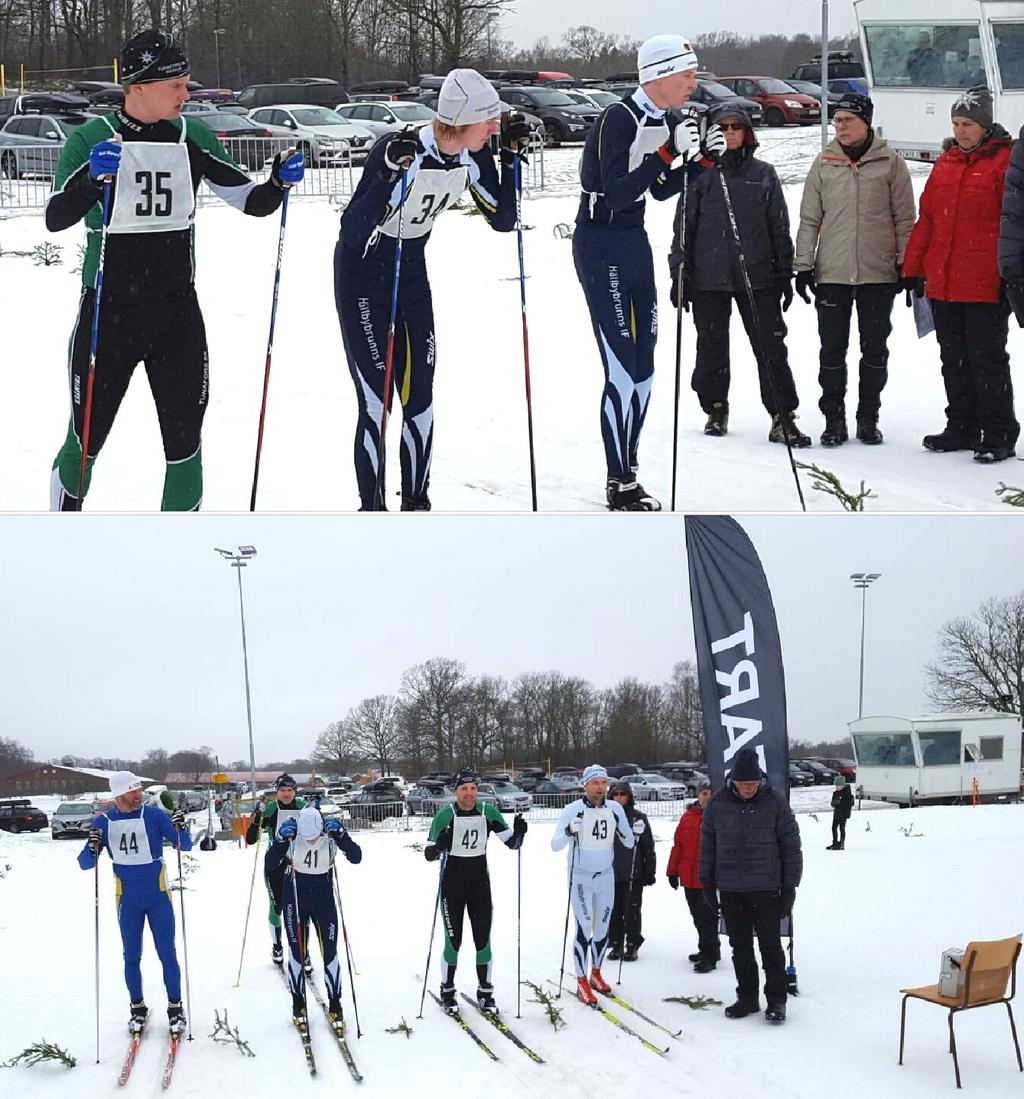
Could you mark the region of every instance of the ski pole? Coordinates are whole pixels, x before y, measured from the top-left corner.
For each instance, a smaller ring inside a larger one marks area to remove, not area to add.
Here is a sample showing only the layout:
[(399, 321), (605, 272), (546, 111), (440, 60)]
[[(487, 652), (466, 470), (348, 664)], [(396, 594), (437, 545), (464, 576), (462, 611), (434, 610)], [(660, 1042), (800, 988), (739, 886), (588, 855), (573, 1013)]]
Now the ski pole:
[(186, 1010), (189, 1028), (188, 1037), (190, 1043), (193, 1039), (188, 956), (185, 914), (184, 889), (181, 855), (180, 830), (176, 837), (179, 896), (181, 911), (182, 935), (184, 963), (186, 991)]
[(100, 1064), (100, 1007), (99, 984), (99, 851), (96, 856), (94, 879), (95, 940), (94, 958), (95, 962), (95, 997), (96, 1031), (96, 1063)]
[(346, 955), (350, 987), (357, 1030), (357, 1038), (362, 1038), (353, 973), (351, 950), (345, 920), (340, 890), (338, 883), (336, 870), (332, 859), (331, 874), (335, 897), (337, 902), (344, 943), (345, 943)]
[(279, 290), (290, 188), (286, 187), (283, 192), (278, 246), (273, 287), (271, 315), (266, 357), (262, 397), (258, 427), (258, 434), (249, 512), (255, 511), (260, 463), (263, 442), (266, 411), (279, 295)]
[(739, 263), (751, 315), (751, 325), (755, 354), (767, 374), (777, 414), (783, 431), (783, 435), (802, 511), (806, 512), (806, 506), (794, 457), (786, 418), (781, 411), (778, 390), (762, 344), (758, 315), (752, 287), (731, 198), (724, 175), (719, 170), (719, 177)]
[(447, 859), (447, 852), (442, 851), (438, 887), (436, 896), (426, 963), (424, 977), (420, 1008), (417, 1018), (422, 1019), (423, 1015), (423, 1007), (425, 1000), (426, 988), (429, 975), (429, 969), (436, 926), (437, 914), (440, 906), (441, 894)]
[(678, 224), (682, 255), (681, 261), (677, 269), (676, 290), (676, 332), (674, 382), (674, 401), (671, 493), (670, 510), (675, 512), (678, 457), (678, 439), (680, 406), (683, 299), (682, 295), (685, 263), (686, 231), (686, 215), (688, 195), (689, 172), (684, 168), (684, 177)]
[(401, 179), (401, 193), (398, 216), (395, 258), (389, 326), (386, 344), (383, 395), (380, 428), (377, 450), (377, 464), (374, 503), (374, 510), (384, 510), (384, 483), (383, 468), (385, 449), (385, 438), (390, 400), (393, 374), (394, 346), (403, 241), (404, 209), (408, 184), (408, 170), (403, 167)]
[(538, 511), (537, 496), (530, 366), (523, 242), (521, 156), (516, 148), (513, 152), (514, 164), (514, 182), (516, 198), (516, 223), (521, 304), (525, 386), (527, 414), (532, 507), (533, 512)]
[(565, 922), (563, 933), (563, 943), (560, 970), (559, 990), (556, 997), (560, 999), (562, 991), (562, 983), (564, 976), (564, 968), (566, 944), (568, 934), (572, 889), (572, 881), (578, 844), (578, 836), (573, 836), (573, 851), (570, 863), (569, 884), (568, 882)]
[(522, 888), (522, 877), (521, 858), (522, 850), (521, 845), (517, 850), (517, 1015), (517, 1019), (521, 1019), (521, 910)]
[(297, 887), (297, 876), (293, 860), (294, 840), (289, 842), (288, 865), (291, 873), (294, 911), (293, 916), (293, 923), (299, 956), (298, 964), (302, 977), (303, 1009), (308, 1021), (308, 1003), (307, 984), (305, 972), (306, 949), (304, 944), (303, 921), (300, 915)]
[(625, 909), (622, 922), (623, 942), (620, 948), (619, 964), (618, 968), (617, 985), (621, 985), (623, 958), (625, 949), (626, 931), (628, 926), (633, 892), (636, 855), (640, 838), (634, 835), (634, 841), (630, 865), (630, 870)]
[[(81, 511), (83, 506), (91, 419), (92, 399), (97, 353), (106, 246), (109, 226), (112, 185), (112, 177), (105, 177), (103, 182), (102, 205), (102, 223), (99, 253), (94, 289), (95, 294), (90, 339), (90, 347), (83, 410), (80, 464), (78, 484), (77, 510)], [(115, 135), (114, 140), (120, 141), (119, 135)]]
[(239, 988), (244, 956), (255, 881), (259, 859), (259, 851), (262, 834), (262, 826), (257, 833), (257, 837), (254, 861), (244, 927), (242, 945), (237, 978), (234, 987)]

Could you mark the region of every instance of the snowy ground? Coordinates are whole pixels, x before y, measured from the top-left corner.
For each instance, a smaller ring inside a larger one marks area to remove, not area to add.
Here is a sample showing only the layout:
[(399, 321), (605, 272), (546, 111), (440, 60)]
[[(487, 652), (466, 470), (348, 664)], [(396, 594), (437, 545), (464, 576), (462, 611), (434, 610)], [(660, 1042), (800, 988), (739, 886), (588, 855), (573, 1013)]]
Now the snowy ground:
[[(621, 994), (684, 1032), (663, 1060), (569, 999), (563, 1002), (567, 1027), (556, 1035), (527, 995), (517, 1030), (548, 1062), (537, 1067), (481, 1020), (479, 1030), (502, 1060), (493, 1065), (428, 1002), (423, 1020), (416, 1019), (437, 871), (409, 846), (416, 834), (360, 834), (364, 864), (340, 870), (347, 920), (359, 973), (357, 987), (364, 1038), (353, 1043), (367, 1096), (433, 1095), (464, 1087), (499, 1098), (527, 1095), (591, 1096), (596, 1086), (610, 1094), (678, 1095), (723, 1094), (742, 1099), (807, 1099), (900, 1094), (903, 1099), (928, 1099), (954, 1090), (944, 1012), (921, 1004), (910, 1005), (906, 1065), (896, 1066), (900, 987), (935, 981), (942, 949), (971, 940), (1007, 937), (1021, 930), (1024, 882), (1014, 867), (1024, 836), (1024, 808), (1009, 806), (853, 814), (845, 853), (827, 852), (829, 818), (800, 816), (807, 868), (795, 908), (800, 996), (791, 1002), (786, 1026), (772, 1029), (758, 1016), (730, 1023), (717, 1007), (702, 1012), (661, 1002), (668, 995), (706, 995), (730, 1003), (734, 985), (728, 962), (707, 977), (693, 975), (685, 958), (696, 939), (681, 895), (669, 890), (663, 876), (674, 822), (657, 820), (659, 882), (644, 899), (645, 943), (638, 962), (624, 966)], [(94, 1065), (93, 963), (93, 877), (75, 864), (78, 841), (55, 843), (45, 834), (0, 838), (0, 918), (7, 1004), (0, 1057), (6, 1059), (43, 1037), (67, 1047), (80, 1061), (73, 1075), (51, 1064), (4, 1074), (5, 1091), (29, 1091), (35, 1099), (112, 1093), (121, 1055), (127, 1000), (121, 978), (109, 863), (101, 871), (101, 1065)], [(261, 892), (257, 893), (241, 985), (234, 988), (253, 854), (222, 843), (215, 852), (198, 854), (185, 892), (195, 1042), (182, 1049), (173, 1087), (177, 1095), (206, 1096), (228, 1085), (238, 1094), (257, 1095), (353, 1087), (320, 1017), (312, 1021), (321, 1077), (308, 1083), (298, 1041), (288, 1027), (289, 998), (270, 963)], [(556, 977), (564, 915), (564, 857), (549, 851), (550, 825), (536, 826), (523, 851), (523, 977), (541, 982)], [(1007, 1024), (1000, 1009), (967, 1013), (956, 1022), (964, 1084), (971, 1096), (1001, 1098), (1020, 1086)], [(505, 1015), (515, 1015), (515, 857), (493, 844), (490, 859), (495, 905), (495, 980)], [(142, 970), (157, 1023), (143, 1047), (129, 1090), (134, 1095), (158, 1095), (163, 995), (149, 937)], [(210, 1041), (214, 1009), (225, 1009), (257, 1054), (253, 1061)], [(414, 1027), (411, 1039), (384, 1033), (403, 1018)], [(472, 991), (471, 968), (460, 973), (462, 988)]]
[[(489, 232), (480, 218), (453, 213), (439, 219), (429, 251), (439, 351), (432, 497), (436, 508), (455, 511), (524, 510), (530, 506), (515, 240)], [(354, 509), (357, 500), (351, 455), (356, 405), (334, 312), (331, 267), (339, 213), (325, 199), (295, 202), (289, 220), (259, 498), (262, 510), (318, 511)], [(603, 456), (599, 432), (601, 370), (587, 312), (571, 261), (571, 241), (555, 236), (555, 227), (575, 220), (579, 148), (548, 152), (545, 190), (525, 200), (526, 254), (539, 505), (542, 510), (591, 510), (603, 507)], [(38, 213), (0, 220), (0, 247), (7, 253), (54, 239), (64, 247), (64, 266), (35, 268), (28, 259), (0, 256), (0, 385), (0, 510), (44, 510), (51, 461), (64, 435), (68, 405), (65, 356), (79, 292), (74, 267), (80, 229), (49, 238)], [(211, 402), (205, 424), (206, 509), (243, 511), (248, 505), (277, 237), (277, 219), (249, 220), (218, 204), (208, 204), (197, 213), (198, 286), (210, 338)], [(944, 402), (935, 337), (917, 341), (910, 312), (898, 299), (881, 423), (887, 444), (870, 450), (855, 442), (827, 453), (817, 446), (799, 455), (833, 470), (849, 488), (864, 480), (878, 495), (868, 510), (1006, 509), (993, 494), (1000, 481), (1020, 482), (1019, 465), (980, 468), (968, 454), (934, 455), (920, 448), (921, 435), (942, 427)], [(730, 434), (722, 440), (702, 436), (703, 416), (688, 385), (695, 341), (692, 323), (685, 318), (678, 508), (686, 511), (791, 510), (798, 504), (784, 449), (766, 444), (768, 417), (759, 403), (753, 358), (742, 336), (734, 336)], [(96, 471), (89, 507), (95, 510), (148, 510), (158, 506), (163, 468), (155, 415), (142, 370), (137, 373)], [(666, 263), (674, 204), (649, 203), (648, 221), (664, 309), (657, 375), (641, 453), (642, 479), (667, 504), (670, 491), (674, 324), (667, 302)], [(816, 438), (823, 426), (817, 408), (817, 337), (814, 310), (797, 299), (788, 314), (791, 359), (802, 400), (801, 426)], [(784, 180), (795, 232), (803, 177), (817, 149), (817, 130), (759, 131), (765, 157), (777, 165)], [(837, 502), (812, 491), (805, 480), (808, 509), (819, 513), (839, 510)], [(1019, 388), (1024, 334), (1012, 328), (1009, 345)], [(391, 451), (397, 448), (399, 417), (392, 418)], [(928, 169), (914, 168), (916, 188), (922, 187)]]

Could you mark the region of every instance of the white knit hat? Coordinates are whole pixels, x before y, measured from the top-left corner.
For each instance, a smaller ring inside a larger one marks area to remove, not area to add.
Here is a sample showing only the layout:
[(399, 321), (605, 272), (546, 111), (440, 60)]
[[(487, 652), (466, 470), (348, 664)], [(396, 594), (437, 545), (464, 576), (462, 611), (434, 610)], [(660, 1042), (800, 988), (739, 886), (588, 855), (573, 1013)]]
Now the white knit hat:
[(591, 764), (584, 769), (581, 780), (581, 784), (585, 786), (590, 780), (597, 778), (608, 779), (608, 773), (604, 766), (597, 764)]
[(312, 840), (323, 832), (323, 819), (320, 813), (315, 807), (307, 806), (300, 811), (297, 821), (297, 832), (303, 839)]
[(130, 771), (119, 771), (112, 774), (109, 779), (109, 783), (111, 795), (116, 798), (136, 789), (142, 789), (142, 780)]
[(698, 59), (689, 40), (681, 35), (667, 34), (651, 37), (641, 44), (638, 51), (638, 72), (640, 85), (673, 74), (698, 68)]
[(501, 115), (502, 105), (495, 88), (479, 73), (472, 69), (463, 68), (453, 70), (446, 76), (440, 89), (436, 111), (438, 120), (450, 126), (464, 126), (496, 118)]

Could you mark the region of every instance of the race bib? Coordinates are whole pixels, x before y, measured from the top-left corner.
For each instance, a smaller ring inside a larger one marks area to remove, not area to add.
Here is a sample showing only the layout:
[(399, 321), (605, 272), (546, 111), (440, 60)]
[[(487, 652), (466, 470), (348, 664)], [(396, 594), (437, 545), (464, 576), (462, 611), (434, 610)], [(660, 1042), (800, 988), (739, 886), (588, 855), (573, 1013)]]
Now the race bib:
[(109, 227), (109, 233), (122, 234), (184, 231), (191, 226), (195, 208), (195, 198), (183, 123), (182, 140), (178, 143), (124, 142)]
[(108, 842), (113, 862), (118, 865), (140, 865), (149, 864), (155, 861), (152, 854), (144, 820), (140, 818), (123, 820), (108, 820)]
[(300, 836), (295, 837), (292, 853), (292, 861), (297, 873), (312, 875), (326, 874), (330, 870), (331, 864), (330, 838), (325, 833), (311, 840), (307, 840)]
[[(415, 175), (412, 185), (407, 193), (404, 210), (401, 216), (403, 238), (412, 238), (424, 236), (430, 232), (434, 222), (441, 212), (457, 202), (467, 185), (468, 171), (466, 166), (450, 170), (420, 168)], [(398, 237), (399, 210), (395, 210), (379, 228), (380, 233), (392, 237)]]
[(611, 847), (614, 842), (616, 827), (615, 817), (610, 809), (605, 806), (596, 809), (588, 807), (584, 810), (579, 837), (580, 847), (584, 850), (606, 849)]
[(485, 854), (488, 838), (488, 831), (487, 822), (482, 814), (476, 814), (469, 816), (456, 816), (453, 821), (453, 836), (451, 853), (452, 857), (475, 857)]

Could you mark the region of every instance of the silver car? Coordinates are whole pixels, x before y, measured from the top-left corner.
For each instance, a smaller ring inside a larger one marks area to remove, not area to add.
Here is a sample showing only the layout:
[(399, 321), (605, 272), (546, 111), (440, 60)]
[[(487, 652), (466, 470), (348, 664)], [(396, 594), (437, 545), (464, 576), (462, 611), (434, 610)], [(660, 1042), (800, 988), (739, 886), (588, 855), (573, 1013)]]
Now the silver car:
[(52, 178), (64, 142), (74, 129), (92, 120), (92, 116), (82, 111), (63, 114), (22, 114), (11, 116), (0, 130), (0, 175), (13, 180), (28, 176)]
[(383, 135), (401, 130), (407, 127), (419, 128), (436, 117), (435, 112), (425, 105), (417, 102), (392, 102), (359, 102), (339, 105), (335, 110), (338, 115), (370, 131), (377, 140)]
[[(449, 785), (447, 785), (421, 800), (420, 813), (432, 815), (445, 805), (455, 803), (454, 789)], [(495, 792), (485, 789), (490, 784), (479, 784), (477, 802), (497, 805), (497, 798)]]
[(493, 781), (479, 784), (478, 790), (486, 794), (494, 794), (499, 811), (519, 813), (525, 812), (532, 808), (533, 800), (531, 795), (510, 782)]
[(294, 146), (305, 153), (307, 166), (315, 168), (336, 166), (345, 162), (346, 153), (350, 153), (353, 164), (364, 160), (375, 140), (374, 135), (367, 129), (348, 121), (329, 108), (302, 104), (287, 104), (253, 109), (249, 115), (251, 120), (270, 129), (276, 137), (281, 128), (292, 135)]
[(87, 835), (92, 825), (95, 815), (93, 808), (93, 801), (67, 801), (61, 803), (51, 817), (51, 835), (53, 839), (74, 837)]
[(685, 784), (672, 781), (659, 774), (651, 773), (641, 773), (626, 776), (624, 780), (629, 783), (635, 800), (681, 800), (685, 798), (687, 792)]

